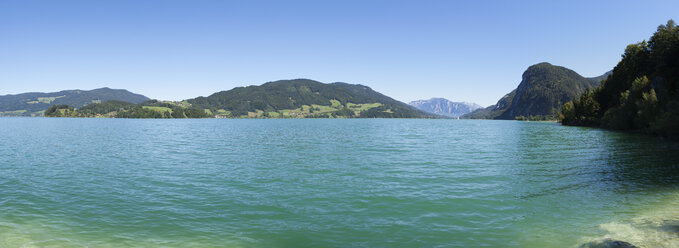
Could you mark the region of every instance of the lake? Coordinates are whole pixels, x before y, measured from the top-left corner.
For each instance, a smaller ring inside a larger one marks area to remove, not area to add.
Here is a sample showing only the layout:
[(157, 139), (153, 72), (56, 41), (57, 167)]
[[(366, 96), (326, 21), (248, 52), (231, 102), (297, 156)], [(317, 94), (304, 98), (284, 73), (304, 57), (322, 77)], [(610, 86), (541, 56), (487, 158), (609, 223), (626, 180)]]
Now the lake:
[(652, 137), (579, 127), (567, 127), (548, 122), (400, 119), (274, 119), (267, 120), (231, 119), (170, 120), (32, 118), (0, 118), (0, 247), (576, 247), (585, 242), (607, 238), (621, 239), (641, 247), (679, 247), (679, 144)]

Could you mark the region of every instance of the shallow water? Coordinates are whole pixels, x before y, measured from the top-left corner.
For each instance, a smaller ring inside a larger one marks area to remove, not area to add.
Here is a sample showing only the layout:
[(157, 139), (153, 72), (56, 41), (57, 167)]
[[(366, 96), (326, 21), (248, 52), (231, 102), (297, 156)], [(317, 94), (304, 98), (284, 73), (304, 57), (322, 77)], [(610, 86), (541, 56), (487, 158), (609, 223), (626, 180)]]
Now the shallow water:
[(679, 247), (679, 144), (648, 137), (588, 128), (564, 127), (554, 123), (503, 121), (373, 119), (315, 120), (172, 120), (0, 118), (0, 247), (576, 247), (585, 242), (607, 238), (621, 239), (642, 247)]

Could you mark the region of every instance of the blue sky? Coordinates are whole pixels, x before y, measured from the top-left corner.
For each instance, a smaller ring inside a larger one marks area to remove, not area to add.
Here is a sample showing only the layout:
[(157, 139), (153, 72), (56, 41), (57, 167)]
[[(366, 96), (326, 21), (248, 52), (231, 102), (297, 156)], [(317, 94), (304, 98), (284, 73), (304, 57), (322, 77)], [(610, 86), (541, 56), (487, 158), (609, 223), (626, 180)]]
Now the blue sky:
[(281, 79), (308, 78), (327, 83), (342, 82), (363, 84), (401, 101), (444, 97), (451, 100), (475, 102), (485, 106), (490, 105), (517, 86), (525, 69), (535, 63), (546, 62), (567, 67), (587, 77), (601, 75), (616, 65), (626, 45), (648, 39), (658, 26), (670, 19), (679, 20), (679, 1), (342, 1), (145, 1), (61, 1), (0, 0), (0, 95), (36, 91), (46, 92), (67, 89), (122, 88), (157, 99), (178, 100), (202, 96), (239, 86), (256, 85)]

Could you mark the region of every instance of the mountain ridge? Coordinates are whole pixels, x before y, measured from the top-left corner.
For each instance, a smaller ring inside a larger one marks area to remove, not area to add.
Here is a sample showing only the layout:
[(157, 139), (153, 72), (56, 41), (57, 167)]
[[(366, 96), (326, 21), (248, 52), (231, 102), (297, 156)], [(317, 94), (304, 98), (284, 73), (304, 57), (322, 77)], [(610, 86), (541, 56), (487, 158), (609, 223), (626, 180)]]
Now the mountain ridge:
[(522, 75), (522, 79), (516, 89), (502, 97), (497, 103), (486, 108), (477, 110), (471, 113), (462, 116), (461, 118), (478, 119), (502, 119), (506, 120), (519, 119), (552, 120), (556, 120), (561, 107), (565, 103), (577, 97), (584, 92), (598, 86), (601, 79), (606, 77), (610, 72), (597, 77), (585, 78), (574, 71), (565, 67), (553, 65), (546, 62), (536, 64), (532, 65), (526, 69)]
[(114, 100), (128, 102), (138, 104), (151, 99), (141, 94), (133, 93), (124, 89), (114, 89), (107, 87), (103, 87), (90, 90), (81, 90), (77, 89), (71, 90), (64, 90), (56, 92), (30, 92), (15, 94), (0, 95), (0, 116), (42, 116), (45, 110), (54, 105), (67, 105), (78, 108), (82, 107), (89, 104)]
[(417, 100), (409, 102), (408, 104), (417, 108), (421, 110), (429, 113), (451, 117), (456, 118), (483, 107), (475, 103), (463, 102), (454, 102), (444, 98), (434, 98), (423, 100)]
[(369, 87), (364, 85), (338, 82), (328, 84), (308, 79), (293, 79), (268, 82), (261, 85), (253, 85), (216, 92), (206, 97), (202, 96), (181, 101), (162, 101), (152, 100), (137, 104), (127, 104), (113, 101), (109, 102), (94, 103), (81, 108), (67, 105), (54, 105), (44, 112), (47, 117), (100, 117), (123, 118), (207, 118), (211, 117), (222, 118), (439, 118), (443, 117), (427, 113), (373, 90)]
[(199, 97), (185, 100), (189, 103), (197, 107), (206, 109), (221, 116), (232, 118), (246, 117), (265, 118), (277, 118), (282, 117), (289, 118), (330, 118), (335, 117), (358, 118), (431, 118), (436, 116), (427, 113), (373, 90), (367, 86), (359, 84), (350, 84), (342, 82), (324, 83), (309, 79), (290, 79), (273, 81), (258, 85), (253, 85), (245, 87), (239, 87), (214, 93), (206, 97)]

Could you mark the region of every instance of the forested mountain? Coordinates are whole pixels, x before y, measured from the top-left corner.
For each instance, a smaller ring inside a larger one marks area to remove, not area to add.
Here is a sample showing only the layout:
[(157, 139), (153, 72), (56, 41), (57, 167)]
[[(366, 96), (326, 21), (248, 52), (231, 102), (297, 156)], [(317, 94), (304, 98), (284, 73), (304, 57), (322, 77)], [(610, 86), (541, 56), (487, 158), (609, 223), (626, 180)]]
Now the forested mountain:
[(0, 116), (41, 116), (50, 106), (57, 105), (68, 105), (77, 108), (93, 103), (99, 103), (113, 100), (134, 103), (141, 103), (150, 99), (145, 96), (132, 93), (126, 90), (120, 89), (101, 88), (87, 91), (81, 90), (66, 90), (58, 92), (46, 93), (37, 93), (37, 92), (12, 95), (6, 95), (0, 96)]
[(477, 109), (481, 108), (481, 106), (477, 104), (473, 103), (461, 102), (453, 102), (449, 100), (442, 98), (432, 98), (428, 100), (420, 100), (409, 102), (408, 104), (417, 108), (423, 111), (434, 114), (452, 117), (456, 118), (460, 116), (471, 112)]
[(497, 104), (491, 106), (484, 109), (480, 109), (463, 116), (463, 118), (482, 119), (530, 119), (535, 120), (556, 119), (563, 104), (577, 97), (588, 89), (598, 86), (600, 80), (604, 75), (592, 78), (585, 78), (573, 71), (564, 67), (552, 65), (548, 63), (540, 63), (531, 66), (523, 73), (522, 80), (517, 88), (499, 100)]
[(679, 29), (671, 19), (666, 25), (660, 25), (649, 40), (627, 46), (621, 60), (600, 87), (585, 93), (580, 97), (564, 105), (560, 116), (561, 122), (565, 125), (601, 126), (607, 128), (623, 130), (637, 130), (667, 136), (679, 137)]
[(413, 107), (377, 92), (366, 86), (343, 83), (336, 83), (326, 84), (306, 79), (297, 79), (293, 80), (283, 80), (266, 83), (260, 86), (239, 87), (226, 91), (215, 93), (207, 97), (200, 97), (186, 101), (196, 107), (206, 109), (220, 117), (238, 118), (243, 117), (268, 118), (330, 118), (334, 117), (355, 118), (373, 118), (377, 117), (390, 118), (403, 118), (434, 117), (433, 115), (418, 110)]

